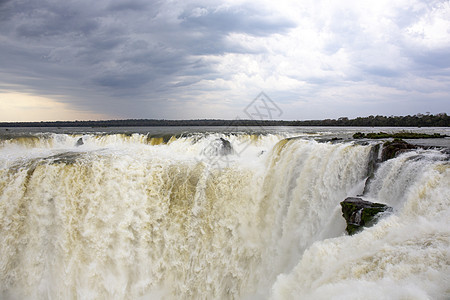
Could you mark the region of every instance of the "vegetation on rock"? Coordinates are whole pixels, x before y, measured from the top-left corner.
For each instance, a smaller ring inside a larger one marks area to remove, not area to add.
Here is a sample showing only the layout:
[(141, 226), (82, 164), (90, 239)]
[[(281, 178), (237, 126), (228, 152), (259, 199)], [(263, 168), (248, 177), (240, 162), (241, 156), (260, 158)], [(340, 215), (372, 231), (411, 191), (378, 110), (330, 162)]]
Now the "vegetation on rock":
[(402, 153), (413, 149), (417, 149), (419, 147), (418, 146), (410, 144), (405, 141), (401, 139), (395, 139), (392, 141), (388, 141), (383, 144), (383, 147), (381, 155), (381, 161), (385, 161), (389, 159), (391, 159), (395, 157), (400, 153)]
[(384, 204), (378, 203), (374, 203), (358, 198), (353, 197), (349, 197), (340, 203), (342, 210), (344, 219), (345, 218), (347, 225), (346, 230), (349, 235), (352, 235), (361, 231), (365, 227), (369, 227), (375, 224), (378, 220), (382, 213), (388, 213), (392, 212), (392, 208)]

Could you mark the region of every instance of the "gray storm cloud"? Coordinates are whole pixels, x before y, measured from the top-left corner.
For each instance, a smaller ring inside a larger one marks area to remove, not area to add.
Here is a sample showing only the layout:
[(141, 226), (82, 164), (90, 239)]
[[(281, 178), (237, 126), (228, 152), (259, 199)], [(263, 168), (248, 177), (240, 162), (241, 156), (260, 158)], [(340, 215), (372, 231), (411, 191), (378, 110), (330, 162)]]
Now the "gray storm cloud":
[[(228, 110), (230, 119), (262, 88), (290, 112), (284, 118), (324, 118), (344, 114), (348, 115), (412, 113), (422, 110), (448, 111), (450, 46), (449, 3), (445, 1), (419, 1), (394, 5), (387, 2), (373, 16), (357, 2), (351, 1), (328, 7), (323, 1), (296, 4), (282, 1), (278, 4), (251, 1), (236, 3), (201, 1), (121, 1), (29, 1), (12, 0), (0, 2), (0, 88), (51, 96), (76, 108), (125, 117), (177, 118), (220, 117)], [(385, 103), (390, 103), (389, 112)]]

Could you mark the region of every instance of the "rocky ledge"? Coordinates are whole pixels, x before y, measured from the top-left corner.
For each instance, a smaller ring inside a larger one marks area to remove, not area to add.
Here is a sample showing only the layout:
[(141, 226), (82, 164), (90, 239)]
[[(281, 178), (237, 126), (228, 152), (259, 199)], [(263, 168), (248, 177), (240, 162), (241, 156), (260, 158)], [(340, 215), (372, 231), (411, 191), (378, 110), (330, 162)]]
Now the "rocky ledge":
[(349, 197), (340, 203), (342, 208), (343, 216), (345, 218), (347, 225), (346, 230), (349, 235), (352, 235), (359, 232), (365, 227), (369, 227), (377, 223), (378, 219), (385, 213), (390, 213), (394, 210), (392, 208), (384, 204), (378, 203), (374, 203), (364, 200), (360, 198), (353, 197)]
[(388, 141), (383, 144), (383, 148), (381, 158), (382, 162), (395, 157), (401, 153), (402, 153), (415, 149), (419, 148), (419, 146), (407, 143), (407, 142), (401, 139), (395, 139), (392, 141)]

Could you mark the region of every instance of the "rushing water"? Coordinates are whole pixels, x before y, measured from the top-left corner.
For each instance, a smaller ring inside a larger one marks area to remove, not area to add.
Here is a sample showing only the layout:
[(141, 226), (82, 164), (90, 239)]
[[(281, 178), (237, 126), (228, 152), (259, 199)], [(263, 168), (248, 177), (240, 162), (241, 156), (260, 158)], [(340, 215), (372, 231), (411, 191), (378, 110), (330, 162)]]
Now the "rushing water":
[[(353, 236), (346, 235), (339, 203), (348, 196), (362, 195), (376, 142), (354, 142), (350, 136), (357, 131), (380, 131), (380, 129), (328, 128), (270, 128), (263, 131), (259, 128), (157, 128), (45, 129), (0, 129), (0, 299), (446, 299), (450, 298), (450, 169), (448, 149), (449, 139), (416, 142), (448, 147), (410, 151), (380, 164), (363, 197), (369, 201), (385, 203), (394, 208), (394, 213), (373, 226)], [(449, 134), (447, 129), (422, 129), (409, 130)], [(232, 148), (227, 152), (225, 140)]]

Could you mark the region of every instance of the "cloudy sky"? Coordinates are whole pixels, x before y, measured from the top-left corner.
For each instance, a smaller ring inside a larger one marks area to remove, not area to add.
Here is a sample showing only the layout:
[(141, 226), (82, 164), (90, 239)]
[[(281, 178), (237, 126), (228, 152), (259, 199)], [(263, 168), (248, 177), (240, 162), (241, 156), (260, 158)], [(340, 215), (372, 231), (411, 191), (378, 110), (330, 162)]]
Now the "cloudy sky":
[(203, 1), (169, 0), (165, 1), (139, 0), (116, 1), (100, 0), (0, 0), (0, 121), (24, 121), (142, 118), (173, 119), (226, 118), (245, 117), (244, 109), (263, 90), (283, 112), (279, 119), (316, 119), (378, 115), (403, 115), (421, 113), (450, 113), (450, 4), (448, 0), (351, 0)]

